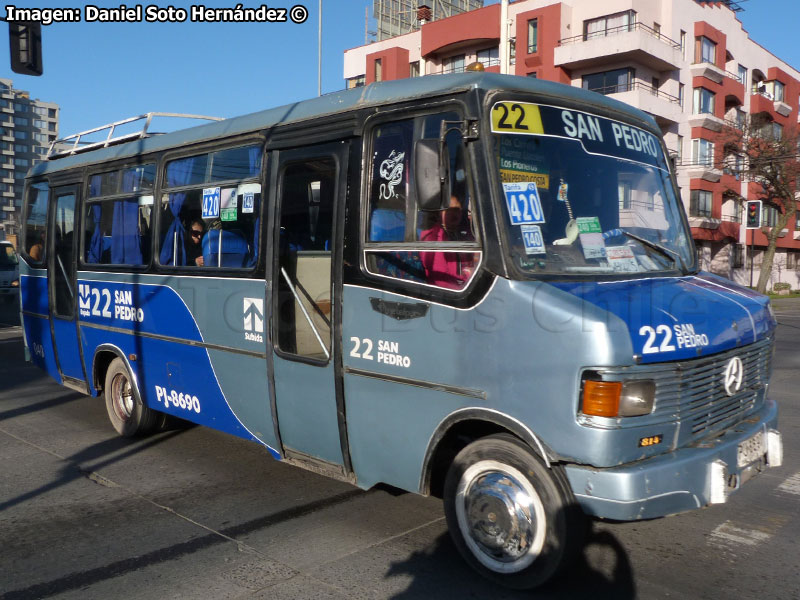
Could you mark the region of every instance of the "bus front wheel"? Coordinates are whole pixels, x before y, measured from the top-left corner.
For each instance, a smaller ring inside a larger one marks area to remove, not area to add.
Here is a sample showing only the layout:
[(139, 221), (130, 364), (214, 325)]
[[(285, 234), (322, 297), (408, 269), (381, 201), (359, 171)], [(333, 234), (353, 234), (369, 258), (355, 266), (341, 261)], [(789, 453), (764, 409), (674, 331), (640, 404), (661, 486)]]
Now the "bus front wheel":
[(120, 358), (115, 358), (110, 364), (105, 379), (104, 391), (107, 413), (114, 428), (122, 437), (131, 437), (148, 433), (156, 427), (157, 413), (143, 404), (135, 390), (133, 381), (125, 364)]
[(449, 530), (459, 551), (469, 564), (485, 577), (504, 586), (517, 589), (529, 589), (540, 585), (566, 566), (582, 544), (583, 513), (576, 505), (563, 473), (548, 468), (524, 443), (511, 435), (501, 434), (487, 437), (469, 444), (456, 456), (447, 474), (444, 491), (444, 506)]

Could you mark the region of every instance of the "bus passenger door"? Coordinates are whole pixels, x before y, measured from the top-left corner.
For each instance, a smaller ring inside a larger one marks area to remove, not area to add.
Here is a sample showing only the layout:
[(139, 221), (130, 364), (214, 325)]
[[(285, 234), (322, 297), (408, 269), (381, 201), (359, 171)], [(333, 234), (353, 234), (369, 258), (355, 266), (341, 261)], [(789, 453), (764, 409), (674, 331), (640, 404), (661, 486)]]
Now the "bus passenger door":
[(340, 430), (343, 426), (342, 398), (337, 395), (340, 374), (336, 368), (340, 361), (334, 309), (339, 294), (336, 282), (341, 282), (341, 249), (337, 243), (337, 207), (343, 205), (346, 179), (347, 143), (320, 145), (301, 150), (281, 151), (278, 156), (276, 182), (271, 188), (276, 191), (277, 229), (273, 229), (272, 298), (272, 315), (273, 369), (277, 422), (286, 457), (319, 462), (339, 468), (345, 461)]
[(51, 327), (55, 352), (59, 369), (65, 384), (81, 387), (85, 386), (85, 378), (76, 318), (77, 291), (76, 286), (75, 260), (77, 244), (76, 217), (77, 186), (54, 188), (53, 192), (55, 200), (51, 216), (48, 269)]

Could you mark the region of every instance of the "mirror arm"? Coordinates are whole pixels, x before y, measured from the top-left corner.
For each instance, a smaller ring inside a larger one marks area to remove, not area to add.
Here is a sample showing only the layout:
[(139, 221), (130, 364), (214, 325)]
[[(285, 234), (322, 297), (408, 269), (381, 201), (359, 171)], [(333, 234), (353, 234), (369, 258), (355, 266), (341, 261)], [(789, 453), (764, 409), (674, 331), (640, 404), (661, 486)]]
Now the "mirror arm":
[(446, 170), (443, 163), (444, 157), (444, 147), (446, 143), (446, 135), (452, 131), (456, 131), (461, 134), (463, 142), (477, 140), (479, 132), (478, 125), (478, 121), (474, 119), (469, 119), (458, 121), (441, 121), (440, 125), (439, 142), (439, 172), (440, 182), (444, 184)]

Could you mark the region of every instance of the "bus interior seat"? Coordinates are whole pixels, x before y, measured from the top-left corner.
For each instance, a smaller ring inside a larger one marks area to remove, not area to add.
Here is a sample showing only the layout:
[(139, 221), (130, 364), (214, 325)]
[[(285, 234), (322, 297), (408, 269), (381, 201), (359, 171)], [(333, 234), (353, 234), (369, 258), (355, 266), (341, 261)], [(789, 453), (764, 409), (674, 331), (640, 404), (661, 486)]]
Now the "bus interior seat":
[(205, 266), (243, 267), (249, 254), (249, 247), (244, 235), (238, 230), (228, 230), (212, 229), (205, 234), (202, 240), (203, 257)]
[[(378, 274), (412, 281), (425, 282), (425, 273), (419, 252), (397, 251), (388, 251), (374, 257), (376, 270)], [(370, 241), (377, 242), (403, 242), (405, 237), (405, 212), (399, 209), (380, 208), (373, 210), (370, 225)]]

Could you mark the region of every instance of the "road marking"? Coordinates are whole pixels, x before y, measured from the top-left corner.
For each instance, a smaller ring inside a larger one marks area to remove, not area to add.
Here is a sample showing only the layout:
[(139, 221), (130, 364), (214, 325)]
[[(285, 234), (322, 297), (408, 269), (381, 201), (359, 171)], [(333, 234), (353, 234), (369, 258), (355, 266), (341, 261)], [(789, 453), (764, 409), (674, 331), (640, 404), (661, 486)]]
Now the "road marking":
[(800, 471), (788, 478), (782, 483), (777, 487), (778, 491), (795, 495), (800, 495)]
[(758, 530), (745, 529), (733, 526), (729, 520), (716, 527), (711, 533), (709, 541), (710, 544), (718, 547), (732, 550), (744, 546), (754, 546), (768, 540), (772, 535)]

